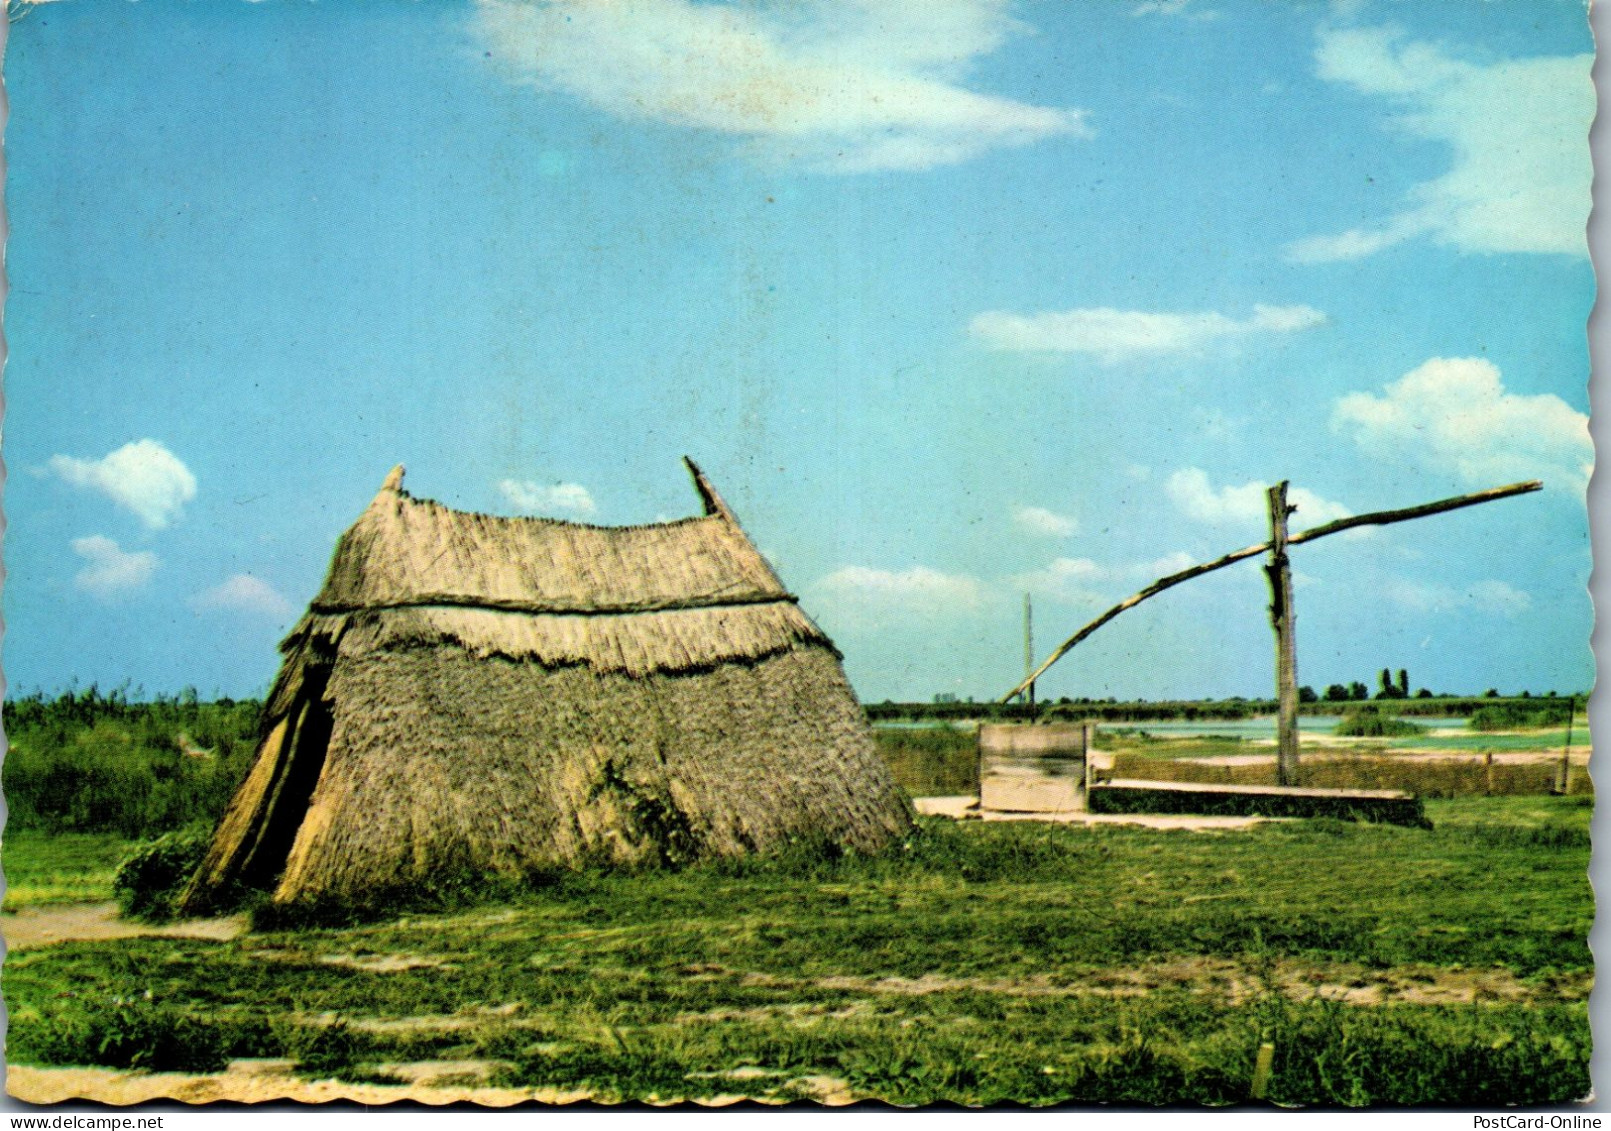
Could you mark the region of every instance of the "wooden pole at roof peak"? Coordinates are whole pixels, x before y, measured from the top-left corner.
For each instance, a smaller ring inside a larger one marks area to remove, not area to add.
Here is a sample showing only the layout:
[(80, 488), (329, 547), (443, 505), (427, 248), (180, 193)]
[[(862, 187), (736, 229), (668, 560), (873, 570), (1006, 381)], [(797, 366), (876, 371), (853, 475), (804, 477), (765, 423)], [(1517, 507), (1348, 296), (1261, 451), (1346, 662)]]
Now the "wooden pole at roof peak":
[(1287, 503), (1288, 481), (1282, 481), (1267, 490), (1271, 534), (1269, 563), (1266, 567), (1272, 598), (1270, 609), (1271, 621), (1275, 636), (1275, 668), (1278, 709), (1278, 749), (1277, 780), (1281, 786), (1295, 786), (1297, 782), (1298, 758), (1298, 734), (1297, 717), (1298, 701), (1292, 582), (1288, 552), (1288, 518), (1297, 509)]

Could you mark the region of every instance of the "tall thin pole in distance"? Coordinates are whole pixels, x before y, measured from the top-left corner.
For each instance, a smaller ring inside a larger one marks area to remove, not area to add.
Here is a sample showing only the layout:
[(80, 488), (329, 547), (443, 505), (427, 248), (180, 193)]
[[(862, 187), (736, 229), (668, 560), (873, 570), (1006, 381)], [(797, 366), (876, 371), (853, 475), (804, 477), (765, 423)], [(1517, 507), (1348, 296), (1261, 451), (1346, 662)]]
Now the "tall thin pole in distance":
[(1288, 518), (1296, 509), (1287, 503), (1288, 481), (1282, 481), (1267, 491), (1271, 534), (1269, 563), (1266, 567), (1272, 598), (1270, 609), (1272, 627), (1275, 635), (1275, 669), (1278, 706), (1278, 783), (1283, 786), (1297, 785), (1298, 753), (1296, 656), (1291, 572), (1288, 554)]
[(1033, 644), (1033, 631), (1031, 595), (1027, 591), (1024, 595), (1024, 654), (1026, 690), (1026, 700), (1032, 719), (1034, 714), (1036, 689), (1033, 676), (1035, 667), (1035, 656)]

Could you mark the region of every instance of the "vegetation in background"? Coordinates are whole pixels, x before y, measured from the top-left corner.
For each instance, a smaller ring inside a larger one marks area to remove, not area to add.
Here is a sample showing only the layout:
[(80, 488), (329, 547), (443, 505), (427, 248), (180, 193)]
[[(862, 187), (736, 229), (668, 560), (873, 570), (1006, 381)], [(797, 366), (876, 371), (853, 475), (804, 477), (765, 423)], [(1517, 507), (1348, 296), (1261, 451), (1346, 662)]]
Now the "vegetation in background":
[(1572, 714), (1573, 701), (1541, 699), (1530, 699), (1495, 703), (1478, 708), (1472, 715), (1469, 724), (1475, 731), (1492, 731), (1565, 726)]
[(48, 700), (36, 694), (6, 703), (3, 719), (9, 748), (4, 761), (4, 788), (9, 810), (7, 833), (30, 829), (55, 833), (116, 833), (125, 837), (152, 836), (196, 822), (212, 825), (219, 818), (255, 747), (260, 706), (256, 701), (199, 703), (193, 691), (144, 703), (131, 702), (120, 689), (104, 694), (95, 685)]
[[(866, 705), (867, 716), (874, 722), (969, 721), (1005, 722), (1064, 721), (1127, 722), (1241, 720), (1275, 714), (1278, 704), (1272, 699), (1121, 701), (1113, 699), (1065, 699), (1042, 701), (1032, 712), (1026, 705), (964, 702), (909, 703), (886, 702)], [(1542, 696), (1519, 695), (1513, 699), (1499, 698), (1495, 689), (1481, 696), (1441, 696), (1423, 688), (1401, 697), (1398, 681), (1393, 682), (1396, 713), (1407, 716), (1468, 718), (1484, 707), (1519, 704), (1529, 709), (1554, 704), (1564, 714), (1569, 698), (1552, 692)], [(1365, 684), (1357, 681), (1349, 685), (1334, 684), (1312, 699), (1299, 690), (1304, 714), (1343, 715), (1372, 698)], [(1403, 671), (1403, 687), (1407, 687), (1408, 673)]]
[(978, 793), (978, 734), (976, 730), (941, 726), (916, 728), (874, 727), (874, 735), (879, 753), (890, 767), (897, 784), (912, 796), (950, 796)]
[(1418, 736), (1424, 733), (1424, 728), (1400, 718), (1384, 714), (1374, 706), (1363, 706), (1344, 715), (1334, 731), (1336, 735), (1346, 737), (1399, 737)]
[[(12, 1062), (203, 1070), (234, 1056), (291, 1056), (308, 1076), (380, 1081), (402, 1062), (482, 1060), (498, 1083), (576, 1088), (603, 1099), (818, 1095), (826, 1080), (844, 1096), (894, 1102), (1246, 1102), (1260, 1041), (1276, 1046), (1269, 1098), (1278, 1103), (1540, 1104), (1578, 1098), (1588, 1091), (1591, 890), (1587, 878), (1590, 808), (1584, 798), (1505, 798), (1428, 804), (1434, 830), (1304, 820), (1229, 834), (929, 820), (897, 851), (874, 857), (811, 850), (668, 871), (568, 873), (540, 891), (490, 904), (337, 928), (287, 930), (222, 942), (189, 938), (119, 939), (14, 951), (4, 968)], [(1446, 1004), (1420, 991), (1455, 985), (1500, 987), (1472, 1004)], [(1331, 1000), (1346, 994), (1375, 995), (1370, 1005)]]

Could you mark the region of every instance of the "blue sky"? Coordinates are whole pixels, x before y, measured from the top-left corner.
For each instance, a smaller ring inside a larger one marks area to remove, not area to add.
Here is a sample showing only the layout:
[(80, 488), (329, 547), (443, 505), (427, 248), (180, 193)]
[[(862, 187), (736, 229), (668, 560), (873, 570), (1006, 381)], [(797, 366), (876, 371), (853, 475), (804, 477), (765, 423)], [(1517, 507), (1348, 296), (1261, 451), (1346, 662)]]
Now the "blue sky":
[[(277, 642), (318, 587), (334, 543), (400, 461), (411, 491), (465, 509), (634, 524), (696, 511), (679, 456), (700, 461), (804, 606), (833, 636), (864, 699), (1001, 695), (1022, 675), (1021, 596), (1033, 593), (1039, 653), (1107, 606), (1174, 568), (1261, 540), (1263, 484), (1291, 479), (1300, 526), (1533, 477), (1544, 493), (1294, 551), (1300, 681), (1321, 687), (1400, 667), (1438, 691), (1585, 689), (1591, 681), (1586, 421), (1591, 37), (1580, 3), (1119, 1), (1075, 5), (977, 0), (217, 3), (56, 1), (31, 8), (9, 40), (5, 674), (13, 689), (89, 683), (258, 694), (273, 676)], [(1254, 562), (1179, 588), (1117, 619), (1050, 672), (1041, 694), (1158, 697), (1268, 694), (1272, 653), (1263, 576)]]

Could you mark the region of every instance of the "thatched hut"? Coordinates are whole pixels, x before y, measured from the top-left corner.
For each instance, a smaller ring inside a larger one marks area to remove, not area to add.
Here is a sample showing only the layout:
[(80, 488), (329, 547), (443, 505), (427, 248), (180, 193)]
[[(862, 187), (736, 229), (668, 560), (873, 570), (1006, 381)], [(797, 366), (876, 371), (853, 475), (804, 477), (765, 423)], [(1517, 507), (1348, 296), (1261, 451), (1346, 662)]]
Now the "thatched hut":
[(338, 544), (324, 588), (283, 644), (284, 663), (268, 698), (257, 759), (228, 807), (183, 903), (199, 912), (232, 887), (271, 889), (276, 902), (364, 899), (388, 889), (450, 874), (532, 875), (579, 863), (664, 864), (771, 849), (793, 838), (827, 838), (851, 849), (874, 850), (910, 827), (910, 808), (881, 761), (832, 643), (798, 607), (704, 475), (689, 462), (705, 515), (662, 524), (609, 528), (538, 518), (509, 518), (459, 512), (405, 493), (400, 467)]

